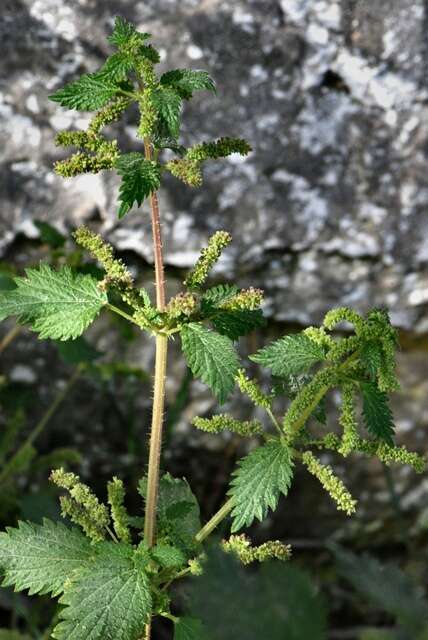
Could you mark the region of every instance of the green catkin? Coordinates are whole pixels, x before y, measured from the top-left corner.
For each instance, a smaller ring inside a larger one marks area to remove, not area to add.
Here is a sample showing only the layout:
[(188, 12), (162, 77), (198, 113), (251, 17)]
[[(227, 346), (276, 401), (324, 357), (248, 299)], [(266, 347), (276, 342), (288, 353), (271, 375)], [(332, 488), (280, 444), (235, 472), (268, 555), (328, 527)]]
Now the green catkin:
[(140, 120), (137, 132), (137, 135), (141, 140), (151, 136), (154, 132), (157, 120), (157, 112), (152, 100), (153, 90), (151, 87), (146, 87), (141, 94), (141, 98), (139, 102), (140, 114)]
[(213, 142), (199, 144), (189, 148), (185, 156), (186, 160), (194, 161), (199, 163), (205, 160), (223, 158), (233, 153), (238, 153), (244, 156), (251, 152), (251, 147), (245, 140), (227, 137), (223, 137)]
[(60, 131), (55, 138), (55, 145), (64, 147), (73, 146), (82, 148), (95, 153), (99, 150), (105, 140), (93, 134), (90, 134), (84, 131)]
[(317, 327), (311, 326), (303, 330), (303, 334), (310, 338), (314, 342), (322, 347), (330, 348), (334, 345), (334, 341), (332, 337), (328, 335), (323, 327)]
[(94, 544), (103, 541), (105, 538), (105, 531), (96, 524), (86, 510), (80, 506), (77, 502), (68, 496), (60, 496), (61, 515), (64, 517), (68, 517), (73, 523), (81, 527), (86, 535)]
[(189, 562), (189, 571), (192, 576), (200, 576), (204, 573), (204, 569), (201, 562), (198, 558), (192, 558)]
[(335, 367), (328, 367), (315, 374), (311, 381), (305, 385), (291, 403), (284, 417), (283, 422), (284, 430), (291, 435), (292, 432), (296, 432), (303, 427), (305, 423), (322, 398), (329, 389), (335, 386), (338, 380), (338, 373)]
[(342, 403), (339, 422), (343, 429), (342, 441), (338, 451), (345, 457), (355, 450), (359, 440), (358, 429), (358, 425), (355, 414), (354, 391), (354, 387), (352, 383), (343, 385), (341, 390), (342, 398)]
[(76, 242), (90, 253), (102, 266), (106, 273), (108, 280), (112, 283), (126, 287), (132, 287), (133, 281), (130, 273), (122, 261), (114, 257), (114, 251), (112, 246), (106, 242), (97, 234), (91, 231), (86, 226), (81, 226), (74, 232), (73, 236)]
[(331, 330), (338, 324), (345, 321), (354, 325), (356, 334), (358, 335), (364, 332), (365, 322), (363, 318), (355, 311), (346, 307), (341, 307), (339, 308), (330, 310), (325, 316), (323, 322), (323, 326), (329, 330)]
[(263, 290), (251, 287), (248, 289), (244, 289), (235, 295), (229, 298), (219, 305), (219, 308), (230, 310), (254, 310), (259, 308), (263, 301), (263, 297), (264, 293)]
[(127, 543), (131, 543), (131, 537), (128, 524), (129, 522), (129, 516), (124, 505), (125, 491), (123, 483), (119, 478), (113, 477), (112, 481), (109, 481), (107, 485), (108, 497), (108, 502), (110, 506), (111, 516), (115, 533), (120, 541)]
[[(63, 468), (51, 471), (50, 480), (56, 485), (68, 491), (72, 500), (63, 500), (64, 507), (72, 510), (69, 515), (75, 518), (79, 517), (81, 521), (76, 523), (80, 524), (90, 538), (95, 542), (104, 539), (104, 530), (109, 524), (110, 520), (107, 507), (101, 503), (88, 486), (81, 482), (79, 477), (75, 474), (71, 472), (65, 472)], [(82, 508), (83, 514), (73, 507), (74, 502), (77, 506)]]
[(357, 336), (349, 336), (339, 340), (333, 341), (327, 354), (327, 360), (336, 363), (340, 362), (344, 357), (350, 354), (355, 351), (359, 348), (361, 343), (361, 339)]
[(194, 295), (188, 292), (182, 292), (171, 298), (167, 306), (166, 311), (170, 319), (176, 319), (182, 316), (190, 317), (194, 314), (197, 308), (197, 303), (196, 299)]
[(201, 251), (201, 254), (195, 266), (189, 274), (184, 282), (185, 286), (190, 289), (198, 289), (203, 285), (209, 274), (209, 273), (218, 260), (223, 250), (232, 240), (231, 235), (225, 231), (218, 231), (209, 239), (207, 247)]
[(356, 502), (343, 483), (334, 473), (330, 466), (321, 464), (317, 458), (309, 451), (302, 453), (302, 460), (309, 472), (317, 478), (323, 487), (329, 494), (336, 504), (338, 509), (343, 511), (349, 516), (353, 514), (356, 510)]
[(271, 409), (271, 399), (265, 394), (263, 392), (257, 382), (247, 377), (244, 370), (239, 369), (235, 379), (242, 393), (248, 396), (256, 406), (266, 409)]
[(93, 119), (91, 121), (87, 130), (88, 134), (97, 134), (106, 126), (120, 119), (121, 116), (128, 107), (130, 103), (130, 99), (126, 97), (119, 97), (109, 104), (97, 112)]
[(200, 163), (191, 160), (185, 159), (175, 159), (166, 163), (165, 168), (175, 177), (191, 187), (198, 187), (202, 185), (203, 179)]
[(117, 141), (109, 142), (102, 142), (98, 147), (96, 155), (89, 155), (83, 152), (77, 152), (65, 160), (59, 161), (54, 164), (54, 172), (65, 178), (73, 177), (80, 174), (91, 173), (98, 173), (104, 170), (108, 170), (113, 168), (119, 156)]
[(210, 419), (198, 417), (194, 417), (192, 424), (197, 428), (208, 433), (217, 434), (226, 430), (233, 432), (243, 437), (251, 437), (263, 434), (263, 428), (260, 422), (255, 420), (249, 421), (240, 421), (235, 419), (231, 416), (226, 414), (213, 415)]
[(255, 562), (262, 562), (273, 559), (285, 561), (290, 559), (292, 552), (290, 545), (286, 545), (277, 540), (269, 541), (258, 546), (252, 546), (251, 541), (243, 534), (241, 535), (232, 535), (229, 539), (222, 542), (222, 547), (225, 552), (235, 554), (243, 564), (248, 565)]

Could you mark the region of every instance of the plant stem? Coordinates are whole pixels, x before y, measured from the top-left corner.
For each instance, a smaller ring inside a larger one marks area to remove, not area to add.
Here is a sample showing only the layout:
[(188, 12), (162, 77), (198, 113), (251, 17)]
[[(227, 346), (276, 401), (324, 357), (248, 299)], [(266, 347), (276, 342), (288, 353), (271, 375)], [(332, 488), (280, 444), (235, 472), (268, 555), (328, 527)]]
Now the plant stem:
[(15, 325), (3, 338), (0, 343), (0, 354), (9, 346), (11, 342), (15, 339), (22, 329), (23, 328), (19, 325)]
[(65, 386), (57, 395), (52, 403), (35, 427), (18, 450), (12, 457), (0, 473), (0, 485), (6, 480), (13, 469), (16, 461), (25, 449), (33, 444), (36, 439), (45, 428), (54, 414), (57, 410), (79, 378), (82, 372), (83, 368), (80, 364), (75, 370)]
[(231, 497), (217, 512), (202, 528), (195, 536), (195, 540), (200, 543), (209, 536), (212, 532), (220, 523), (233, 509), (233, 500)]
[[(158, 496), (160, 460), (161, 451), (163, 420), (165, 396), (166, 371), (168, 340), (167, 336), (157, 334), (156, 339), (156, 351), (153, 406), (149, 458), (147, 492), (145, 510), (144, 539), (148, 547), (152, 547), (155, 541), (156, 529), (156, 515)], [(155, 272), (156, 305), (159, 311), (165, 311), (165, 285), (159, 205), (156, 193), (152, 193), (150, 198)], [(146, 160), (152, 160), (151, 144), (149, 139), (145, 139), (144, 143)], [(146, 626), (145, 640), (151, 640), (151, 620)]]
[(134, 319), (133, 317), (118, 307), (109, 303), (108, 302), (107, 307), (107, 308), (124, 318), (130, 322), (137, 325), (138, 326), (140, 326)]

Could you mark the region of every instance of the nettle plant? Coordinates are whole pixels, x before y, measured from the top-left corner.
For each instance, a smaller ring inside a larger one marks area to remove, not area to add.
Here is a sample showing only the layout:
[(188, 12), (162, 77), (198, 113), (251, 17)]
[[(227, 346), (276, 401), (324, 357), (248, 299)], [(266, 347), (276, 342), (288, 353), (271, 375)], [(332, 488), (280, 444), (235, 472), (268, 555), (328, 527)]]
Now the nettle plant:
[[(156, 301), (136, 286), (125, 264), (114, 256), (112, 247), (85, 226), (74, 233), (75, 241), (93, 256), (106, 273), (102, 281), (65, 267), (54, 269), (44, 263), (15, 280), (16, 288), (0, 295), (0, 319), (14, 315), (44, 338), (71, 341), (81, 335), (103, 309), (120, 315), (155, 339), (156, 349), (152, 419), (148, 471), (137, 485), (145, 506), (145, 514), (129, 515), (124, 505), (125, 487), (116, 476), (108, 484), (106, 505), (74, 474), (57, 468), (50, 477), (65, 492), (60, 499), (66, 524), (45, 520), (42, 525), (21, 522), (0, 535), (0, 565), (4, 574), (3, 585), (60, 598), (60, 620), (51, 635), (58, 640), (125, 640), (150, 639), (152, 617), (161, 615), (173, 621), (176, 640), (194, 640), (210, 636), (195, 612), (178, 618), (171, 611), (170, 588), (178, 579), (203, 572), (205, 540), (225, 518), (231, 517), (231, 537), (221, 545), (245, 564), (271, 559), (288, 560), (291, 547), (277, 540), (256, 546), (240, 531), (276, 508), (281, 494), (288, 495), (295, 465), (302, 465), (318, 479), (340, 509), (350, 516), (357, 503), (329, 465), (321, 464), (316, 451), (331, 451), (345, 457), (355, 452), (375, 456), (387, 465), (397, 462), (411, 465), (418, 473), (424, 469), (424, 459), (393, 444), (394, 427), (387, 395), (398, 388), (395, 367), (396, 333), (385, 310), (374, 310), (365, 317), (344, 307), (328, 312), (322, 325), (283, 337), (250, 356), (250, 360), (272, 371), (272, 384), (269, 392), (244, 373), (235, 345), (237, 340), (263, 324), (262, 291), (254, 288), (242, 289), (233, 284), (205, 285), (210, 271), (232, 238), (227, 231), (216, 231), (185, 280), (183, 292), (166, 301), (160, 218), (157, 192), (166, 171), (193, 188), (202, 185), (202, 163), (234, 153), (247, 154), (251, 148), (244, 140), (225, 137), (186, 148), (179, 143), (182, 104), (200, 90), (215, 92), (214, 82), (205, 71), (174, 69), (158, 77), (154, 69), (160, 58), (147, 35), (119, 17), (108, 41), (117, 48), (96, 73), (88, 74), (57, 91), (51, 98), (65, 108), (96, 112), (86, 131), (63, 131), (57, 135), (57, 145), (77, 147), (78, 151), (55, 165), (56, 173), (66, 178), (113, 169), (121, 176), (119, 218), (149, 199), (152, 219)], [(227, 430), (260, 444), (239, 462), (231, 480), (228, 501), (201, 528), (198, 504), (186, 480), (160, 474), (160, 463), (168, 342), (179, 335), (183, 354), (192, 374), (208, 385), (221, 405), (236, 387), (266, 414), (266, 421), (241, 421), (225, 413), (193, 420), (196, 429), (218, 434)], [(140, 111), (137, 134), (144, 147), (128, 154), (121, 151), (116, 141), (103, 136), (103, 128), (118, 120), (135, 103)], [(319, 438), (310, 425), (311, 416), (325, 424), (324, 397), (333, 390), (341, 392), (340, 435), (330, 432)], [(289, 402), (284, 416), (275, 415), (276, 397), (285, 395)], [(353, 334), (334, 333), (338, 323), (352, 323)], [(365, 434), (357, 419), (361, 406)], [(160, 161), (165, 149), (169, 154), (165, 162)]]

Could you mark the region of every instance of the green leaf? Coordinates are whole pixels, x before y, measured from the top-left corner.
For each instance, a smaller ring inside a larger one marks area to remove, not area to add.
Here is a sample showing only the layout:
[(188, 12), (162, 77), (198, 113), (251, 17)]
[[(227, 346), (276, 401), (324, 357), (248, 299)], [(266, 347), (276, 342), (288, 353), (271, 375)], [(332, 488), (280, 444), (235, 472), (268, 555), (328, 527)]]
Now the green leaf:
[(254, 450), (239, 462), (228, 493), (234, 501), (232, 533), (246, 526), (250, 526), (255, 518), (261, 521), (266, 517), (269, 508), (275, 510), (281, 493), (287, 495), (293, 475), (293, 464), (290, 452), (287, 446), (279, 440), (275, 439)]
[(303, 334), (294, 334), (279, 339), (250, 357), (251, 360), (260, 364), (265, 367), (272, 369), (273, 376), (288, 376), (292, 374), (298, 374), (307, 371), (314, 364), (325, 359), (325, 355), (322, 347)]
[(218, 549), (216, 544), (216, 548), (208, 549), (208, 558), (204, 566), (204, 574), (197, 578), (190, 578), (186, 586), (189, 611), (195, 611), (213, 640), (327, 640), (326, 612), (323, 600), (318, 593), (313, 581), (303, 572), (293, 566), (277, 562), (263, 563), (258, 570), (250, 570), (237, 564), (234, 558)]
[(91, 545), (88, 539), (76, 529), (69, 529), (61, 523), (55, 523), (45, 519), (42, 525), (20, 522), (17, 528), (7, 528), (5, 532), (0, 533), (0, 566), (4, 573), (3, 586), (14, 586), (16, 591), (28, 589), (30, 595), (38, 593), (43, 594), (50, 593), (54, 596), (62, 592), (65, 581), (72, 575), (73, 571), (85, 565), (89, 560), (93, 552)]
[(158, 115), (158, 119), (157, 123), (158, 127), (157, 135), (162, 138), (170, 138), (177, 139), (180, 131), (180, 120), (182, 105), (182, 100), (179, 94), (172, 88), (165, 86), (161, 86), (152, 92), (152, 101)]
[(180, 617), (179, 621), (175, 625), (174, 636), (174, 640), (205, 640), (206, 636), (204, 631), (203, 626), (201, 621), (195, 618), (184, 616), (186, 617)]
[[(199, 505), (186, 479), (174, 478), (169, 474), (165, 474), (160, 480), (159, 488), (158, 511), (159, 534), (162, 538), (167, 539), (173, 545), (186, 552), (195, 548), (194, 538), (201, 526)], [(139, 483), (138, 490), (142, 497), (146, 497), (147, 478), (143, 478)]]
[(94, 111), (104, 106), (120, 91), (120, 87), (107, 78), (102, 74), (93, 73), (81, 76), (78, 80), (66, 85), (53, 94), (49, 96), (49, 99), (60, 104), (61, 106), (82, 111)]
[(119, 16), (115, 17), (115, 24), (113, 33), (106, 39), (112, 44), (120, 48), (130, 43), (133, 39), (137, 39), (138, 42), (143, 42), (150, 37), (149, 33), (138, 32), (134, 24)]
[(360, 388), (362, 393), (363, 405), (363, 416), (365, 425), (369, 433), (376, 437), (381, 439), (391, 446), (394, 444), (393, 437), (395, 431), (392, 412), (388, 403), (388, 398), (387, 394), (379, 390), (376, 384), (371, 382), (360, 382)]
[(143, 154), (135, 152), (121, 155), (116, 164), (117, 171), (122, 176), (122, 180), (120, 188), (119, 197), (121, 204), (118, 215), (120, 219), (133, 207), (135, 202), (140, 207), (144, 199), (159, 188), (161, 171), (160, 166), (157, 162), (146, 160)]
[(116, 52), (107, 58), (107, 60), (97, 73), (97, 76), (114, 84), (115, 83), (125, 80), (130, 72), (133, 68), (133, 59), (129, 54), (121, 52)]
[(215, 328), (220, 334), (228, 336), (232, 340), (236, 340), (240, 337), (248, 334), (254, 330), (265, 325), (265, 319), (263, 313), (260, 309), (252, 310), (237, 309), (235, 310), (219, 310), (211, 316), (211, 320)]
[(206, 328), (201, 323), (189, 323), (182, 328), (181, 333), (182, 346), (186, 361), (193, 374), (210, 387), (220, 403), (224, 403), (236, 383), (234, 379), (239, 367), (239, 363), (237, 354), (230, 339)]
[(210, 313), (215, 308), (222, 303), (225, 302), (237, 294), (241, 290), (236, 285), (224, 284), (220, 284), (206, 290), (201, 298), (201, 308), (204, 315)]
[(97, 287), (97, 281), (89, 275), (76, 274), (67, 266), (63, 267), (58, 271), (54, 271), (51, 267), (42, 263), (38, 269), (34, 268), (26, 270), (26, 277), (15, 278), (16, 288), (0, 294), (0, 321), (9, 316), (16, 316), (19, 322), (30, 324), (33, 330), (39, 333), (41, 338), (49, 338), (63, 340), (73, 339), (82, 334), (85, 330), (95, 319), (103, 305), (107, 304), (107, 295)]
[(120, 543), (104, 542), (97, 549), (97, 554), (91, 564), (77, 572), (67, 584), (64, 594), (59, 601), (65, 606), (60, 613), (62, 620), (56, 627), (52, 635), (57, 640), (137, 640), (142, 636), (151, 611), (151, 603), (150, 582), (138, 557), (131, 546)]
[(168, 544), (160, 543), (155, 546), (153, 550), (152, 554), (154, 558), (162, 567), (167, 568), (179, 568), (186, 564), (186, 557), (180, 549)]
[(48, 245), (53, 249), (57, 249), (63, 247), (66, 241), (66, 237), (59, 232), (56, 228), (49, 224), (43, 221), (39, 220), (34, 220), (34, 224), (38, 230), (40, 234), (40, 240), (44, 243)]
[(174, 70), (171, 70), (162, 75), (160, 79), (160, 84), (173, 87), (182, 99), (190, 99), (195, 91), (206, 90), (215, 93), (216, 89), (214, 81), (206, 71), (200, 70), (178, 69)]
[(412, 632), (410, 637), (415, 637), (424, 630), (428, 619), (428, 602), (421, 597), (420, 589), (401, 569), (391, 564), (381, 565), (378, 560), (365, 554), (358, 556), (347, 551), (335, 544), (328, 544), (329, 548), (334, 554), (340, 574), (357, 589), (365, 601), (369, 600), (389, 614), (407, 629)]
[(360, 350), (360, 361), (362, 365), (367, 371), (372, 379), (376, 379), (377, 373), (383, 362), (383, 354), (382, 349), (378, 342), (374, 340), (371, 340), (364, 342)]

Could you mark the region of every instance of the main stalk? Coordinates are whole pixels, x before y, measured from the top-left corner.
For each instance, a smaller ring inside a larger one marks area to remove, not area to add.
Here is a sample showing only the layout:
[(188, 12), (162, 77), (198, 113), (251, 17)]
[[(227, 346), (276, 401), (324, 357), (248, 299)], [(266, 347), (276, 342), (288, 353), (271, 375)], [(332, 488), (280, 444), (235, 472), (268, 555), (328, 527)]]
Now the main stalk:
[[(144, 539), (149, 548), (155, 544), (156, 528), (156, 515), (158, 498), (159, 476), (163, 421), (165, 398), (165, 392), (168, 338), (163, 335), (156, 335), (156, 350), (154, 384), (152, 422), (151, 427), (147, 491), (145, 513)], [(165, 311), (165, 285), (160, 218), (159, 206), (157, 194), (153, 193), (150, 198), (155, 272), (156, 302), (158, 311)], [(146, 159), (151, 160), (152, 156), (150, 141), (146, 139), (144, 143)], [(145, 640), (151, 640), (151, 623), (149, 622), (146, 628)]]

